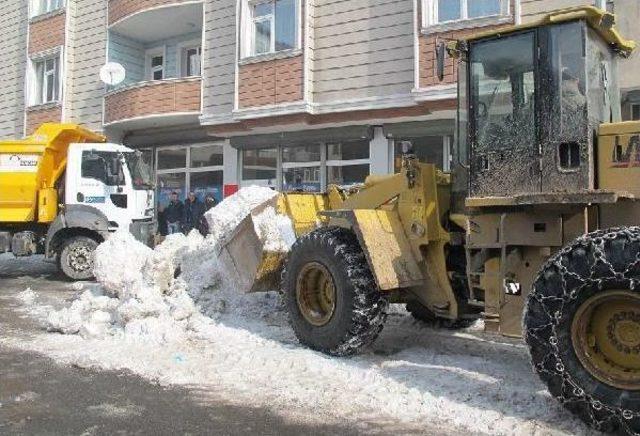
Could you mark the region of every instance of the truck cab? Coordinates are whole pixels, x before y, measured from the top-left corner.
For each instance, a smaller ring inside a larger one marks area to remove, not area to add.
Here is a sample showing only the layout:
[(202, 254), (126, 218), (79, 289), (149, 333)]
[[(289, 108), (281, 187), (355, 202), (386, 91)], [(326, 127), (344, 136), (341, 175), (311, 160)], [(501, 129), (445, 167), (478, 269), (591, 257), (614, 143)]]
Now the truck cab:
[(18, 257), (43, 254), (50, 259), (55, 259), (61, 271), (72, 280), (85, 280), (93, 277), (93, 250), (116, 230), (125, 229), (145, 244), (151, 244), (155, 230), (154, 213), (154, 194), (150, 167), (143, 159), (141, 153), (119, 144), (101, 142), (104, 138), (79, 126), (67, 124), (45, 124), (39, 128), (33, 136), (21, 140), (0, 142), (0, 235), (0, 253), (11, 252)]

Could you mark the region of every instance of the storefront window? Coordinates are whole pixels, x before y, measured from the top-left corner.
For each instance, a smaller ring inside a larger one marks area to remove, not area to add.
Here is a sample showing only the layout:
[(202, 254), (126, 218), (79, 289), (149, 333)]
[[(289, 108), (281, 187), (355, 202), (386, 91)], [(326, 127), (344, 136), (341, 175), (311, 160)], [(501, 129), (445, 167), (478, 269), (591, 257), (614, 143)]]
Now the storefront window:
[(158, 204), (161, 209), (167, 206), (170, 201), (170, 196), (173, 191), (177, 192), (180, 200), (183, 201), (186, 197), (186, 173), (164, 173), (162, 174), (158, 174), (157, 178), (158, 182), (157, 186), (158, 196)]
[(211, 194), (219, 203), (223, 198), (223, 171), (201, 171), (196, 172), (191, 172), (190, 177), (190, 191), (194, 192), (201, 201), (204, 201), (207, 194)]
[(327, 184), (333, 184), (345, 186), (362, 183), (369, 174), (370, 170), (369, 159), (370, 155), (369, 146), (369, 140), (363, 139), (361, 140), (327, 144)]
[(370, 168), (369, 164), (361, 164), (357, 165), (328, 166), (328, 184), (333, 184), (342, 186), (346, 186), (363, 183), (370, 172)]
[(320, 166), (315, 166), (313, 167), (305, 167), (283, 168), (283, 191), (289, 191), (312, 192), (317, 192), (321, 191)]
[(395, 157), (394, 162), (395, 171), (399, 172), (401, 168), (401, 163), (402, 149), (401, 142), (406, 141), (411, 142), (415, 154), (420, 162), (436, 164), (439, 169), (449, 171), (448, 164), (445, 160), (449, 159), (449, 152), (445, 153), (445, 144), (448, 144), (447, 138), (442, 136), (425, 136), (414, 138), (405, 138), (395, 141), (394, 152)]
[(157, 159), (157, 169), (159, 170), (187, 168), (187, 148), (167, 148), (158, 150)]
[(327, 160), (346, 160), (369, 159), (369, 139), (362, 139), (364, 140), (351, 141), (339, 143), (327, 144)]
[(282, 174), (283, 179), (282, 184), (282, 190), (287, 191), (318, 192), (321, 190), (321, 179), (320, 175), (321, 167), (321, 144), (313, 144), (315, 145), (293, 146), (286, 146), (282, 148), (283, 171)]
[(208, 145), (206, 146), (192, 146), (190, 152), (191, 168), (199, 168), (217, 166), (223, 166), (223, 145)]
[(242, 150), (242, 177), (243, 181), (262, 181), (268, 184), (275, 185), (277, 172), (277, 156), (278, 152), (276, 148), (270, 148), (268, 149)]

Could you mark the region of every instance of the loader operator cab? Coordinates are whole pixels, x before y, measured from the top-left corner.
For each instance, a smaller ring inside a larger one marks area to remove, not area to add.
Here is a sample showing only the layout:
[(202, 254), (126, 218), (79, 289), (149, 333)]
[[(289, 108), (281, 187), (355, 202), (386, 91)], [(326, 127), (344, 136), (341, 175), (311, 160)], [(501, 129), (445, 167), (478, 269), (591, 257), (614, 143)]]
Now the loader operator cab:
[[(511, 197), (553, 192), (583, 192), (597, 188), (595, 181), (595, 151), (599, 124), (620, 121), (619, 91), (617, 82), (615, 51), (624, 55), (624, 47), (615, 47), (615, 35), (611, 35), (612, 17), (595, 10), (571, 19), (550, 20), (545, 24), (528, 27), (522, 26), (503, 33), (481, 34), (469, 40), (448, 44), (448, 52), (459, 61), (459, 98), (457, 140), (454, 149), (454, 195), (460, 211), (464, 197)], [(444, 63), (441, 55), (438, 63)]]

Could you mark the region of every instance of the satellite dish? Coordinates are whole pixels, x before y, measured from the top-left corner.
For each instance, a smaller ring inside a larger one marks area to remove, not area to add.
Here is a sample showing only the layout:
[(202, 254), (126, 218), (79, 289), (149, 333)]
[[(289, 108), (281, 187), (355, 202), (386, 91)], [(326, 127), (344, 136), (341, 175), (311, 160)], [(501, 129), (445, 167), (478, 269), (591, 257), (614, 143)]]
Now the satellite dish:
[(125, 79), (126, 73), (124, 68), (121, 64), (114, 62), (107, 62), (100, 70), (100, 78), (102, 82), (108, 85), (114, 86), (120, 84)]

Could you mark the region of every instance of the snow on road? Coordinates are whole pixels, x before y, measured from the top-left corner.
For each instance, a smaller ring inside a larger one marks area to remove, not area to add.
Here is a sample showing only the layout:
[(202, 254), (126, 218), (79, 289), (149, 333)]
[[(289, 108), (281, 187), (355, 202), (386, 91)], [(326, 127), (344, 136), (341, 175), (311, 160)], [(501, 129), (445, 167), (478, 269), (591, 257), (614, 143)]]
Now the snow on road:
[[(585, 434), (589, 430), (556, 403), (530, 369), (527, 352), (522, 343), (481, 333), (478, 327), (460, 332), (434, 330), (414, 321), (401, 307), (393, 307), (387, 326), (371, 350), (352, 358), (334, 358), (300, 347), (288, 325), (284, 310), (277, 293), (239, 295), (215, 258), (217, 244), (249, 210), (272, 195), (264, 189), (245, 190), (213, 209), (208, 219), (215, 224), (212, 235), (204, 239), (196, 234), (172, 237), (154, 251), (142, 246), (125, 233), (119, 233), (100, 246), (96, 259), (96, 274), (101, 284), (76, 284), (77, 298), (68, 306), (59, 310), (43, 307), (43, 290), (27, 290), (18, 297), (26, 309), (51, 330), (29, 338), (2, 337), (0, 342), (46, 354), (66, 363), (87, 367), (125, 369), (163, 384), (189, 385), (205, 402), (208, 389), (224, 395), (229, 401), (245, 405), (266, 406), (288, 418), (327, 423), (345, 421), (361, 424), (366, 431), (418, 431), (425, 425), (451, 433), (496, 434)], [(290, 245), (284, 217), (274, 217), (272, 208), (256, 219), (260, 226), (259, 233), (269, 247), (284, 250)], [(176, 279), (173, 274), (178, 265), (182, 274)]]

